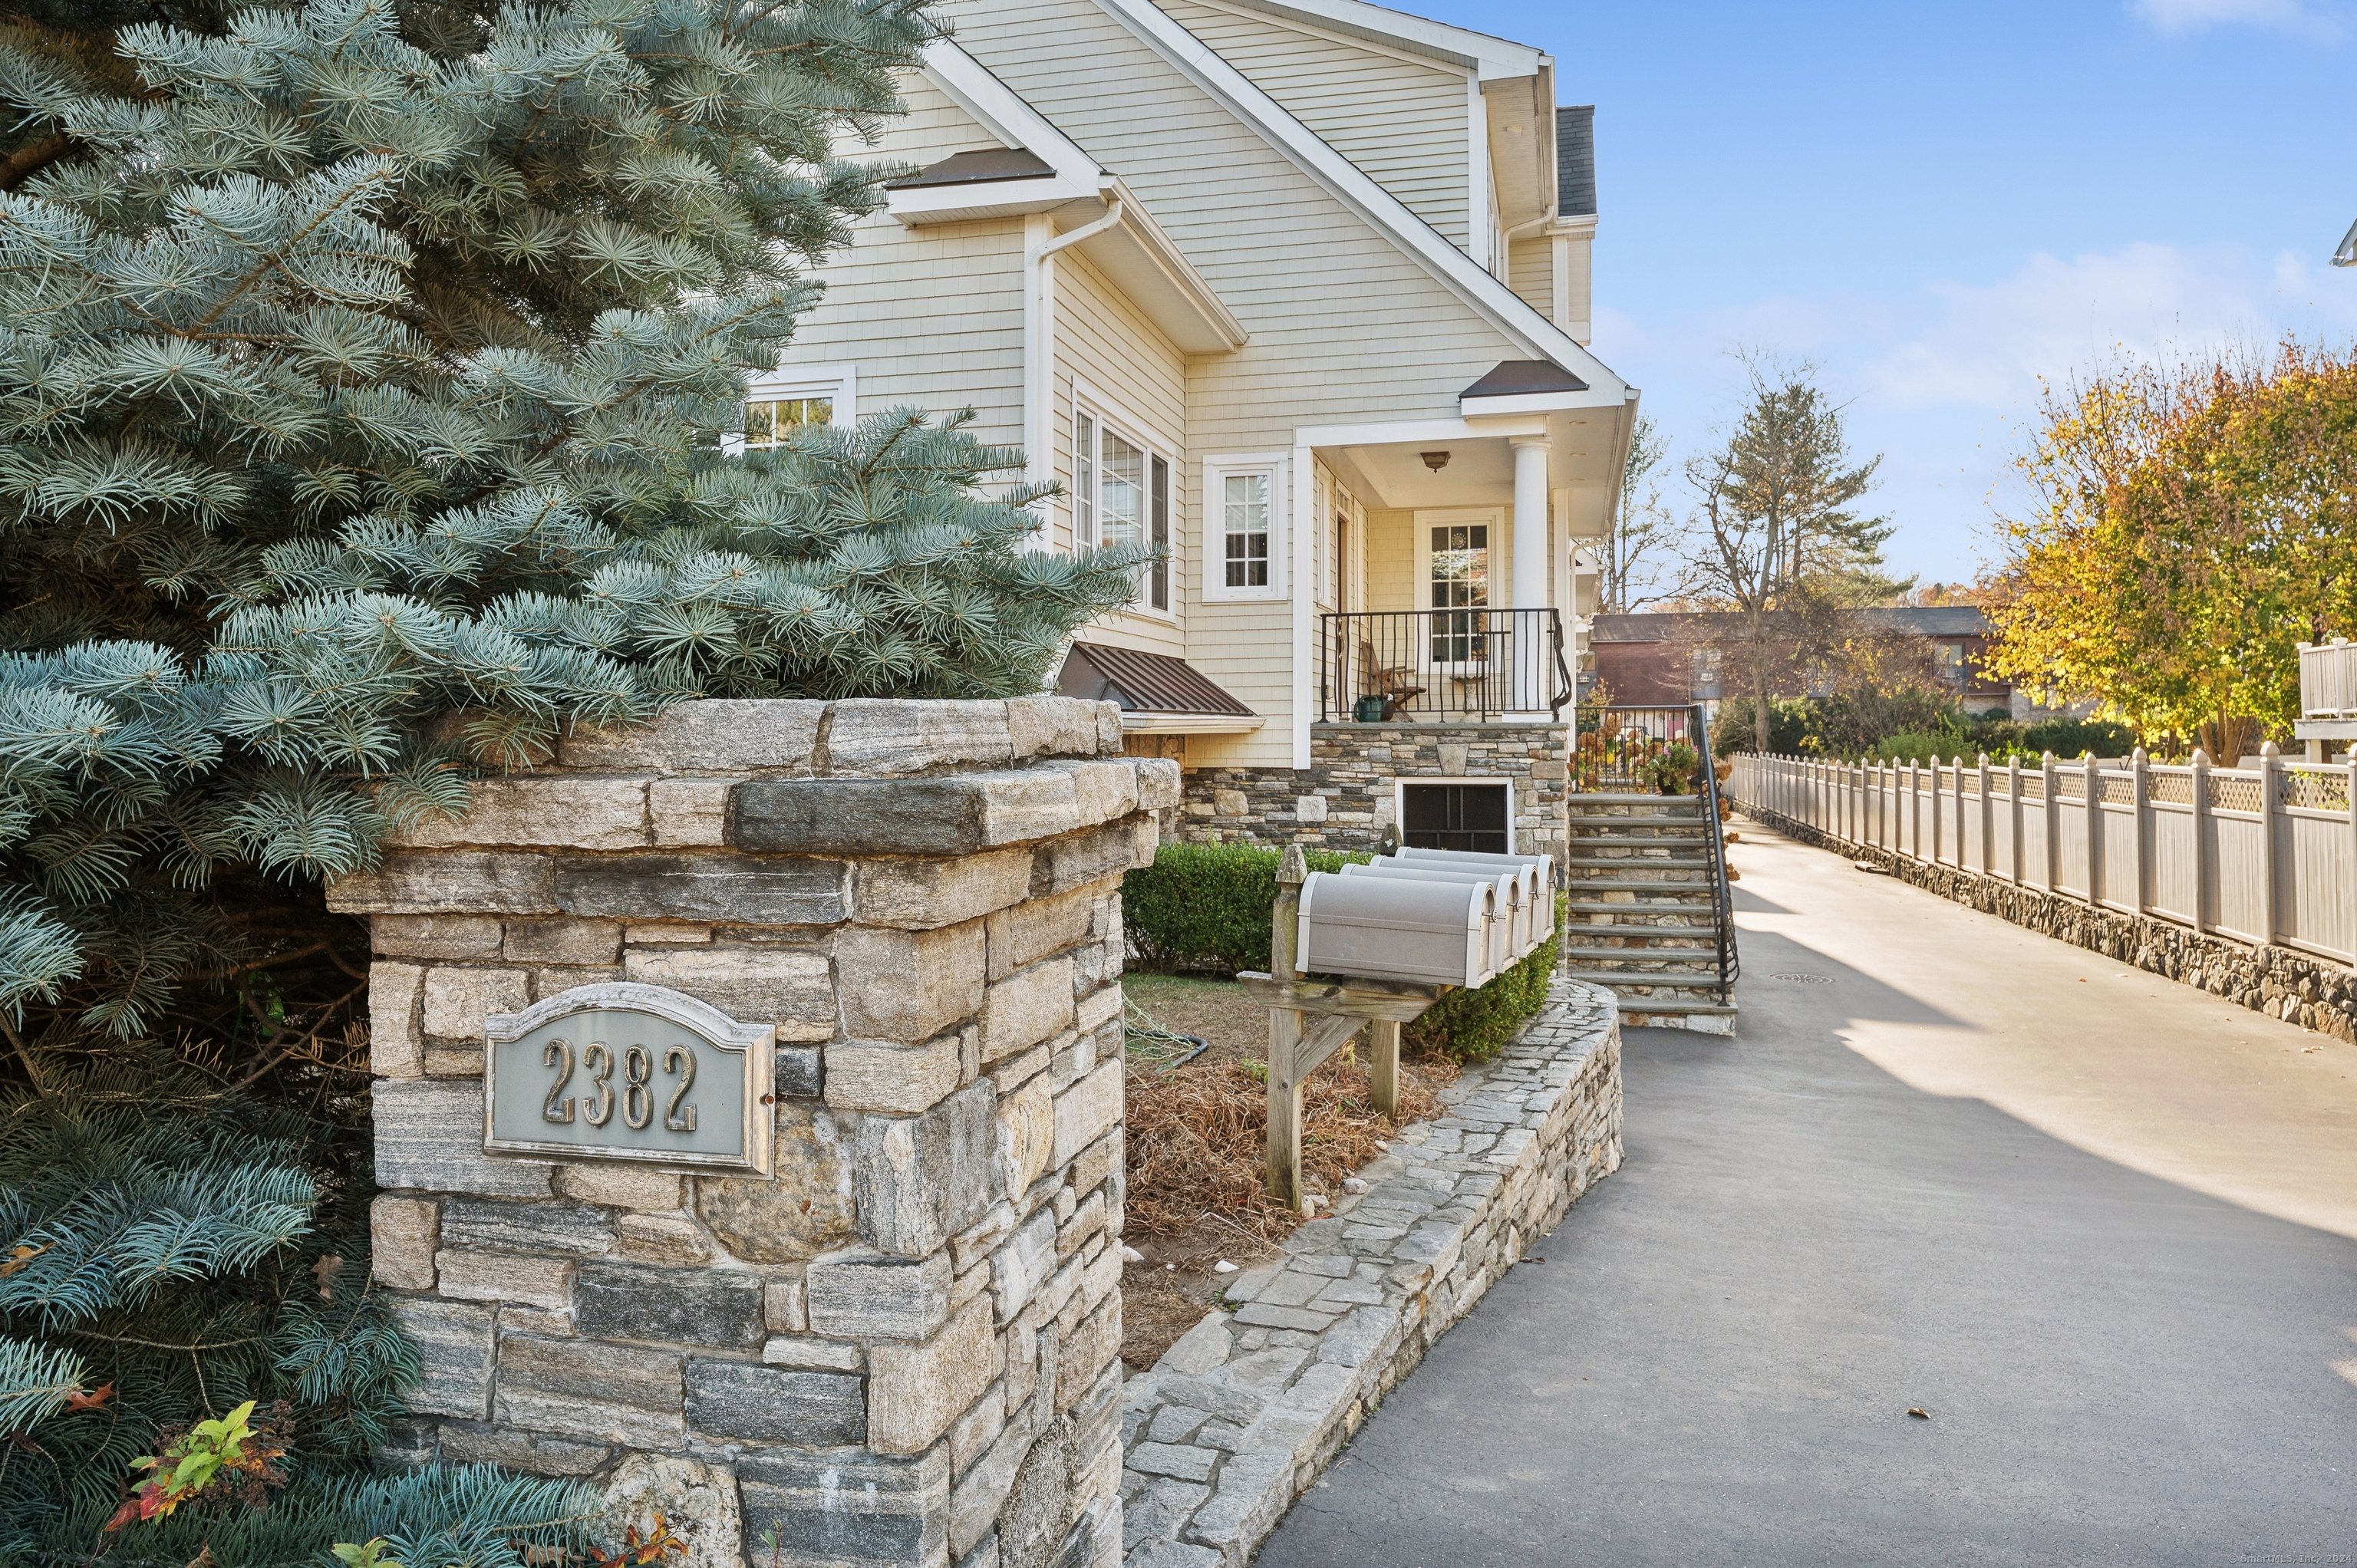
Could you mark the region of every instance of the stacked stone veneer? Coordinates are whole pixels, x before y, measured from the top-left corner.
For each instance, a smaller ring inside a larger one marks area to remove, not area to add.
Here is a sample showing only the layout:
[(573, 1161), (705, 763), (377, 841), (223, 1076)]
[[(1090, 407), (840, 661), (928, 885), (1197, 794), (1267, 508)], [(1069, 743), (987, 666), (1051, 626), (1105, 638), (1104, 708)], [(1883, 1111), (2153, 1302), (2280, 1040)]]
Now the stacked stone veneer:
[(2155, 917), (2125, 913), (1969, 869), (1926, 863), (1885, 849), (1844, 840), (1756, 805), (1740, 805), (1741, 813), (1802, 843), (1829, 849), (1953, 901), (2034, 931), (2200, 989), (2246, 1008), (2357, 1044), (2357, 973), (2342, 964), (2272, 944), (2258, 946), (2190, 929)]
[[(375, 1278), (422, 1348), (424, 1370), (393, 1460), (485, 1461), (606, 1485), (613, 1535), (662, 1511), (688, 1550), (673, 1568), (762, 1563), (1029, 1564), (1112, 1563), (1117, 1551), (1123, 1075), (1119, 877), (1152, 857), (1155, 812), (1178, 800), (1174, 763), (1125, 757), (1113, 706), (1044, 697), (996, 703), (701, 702), (674, 706), (650, 728), (575, 736), (544, 771), (478, 784), (471, 813), (394, 844), (380, 870), (336, 884), (333, 907), (371, 916), (377, 955), (371, 983), (376, 1136)], [(481, 1153), (484, 1019), (576, 985), (619, 979), (668, 986), (776, 1031), (776, 1180), (673, 1175), (615, 1163), (490, 1159)]]
[(1316, 724), (1312, 729), (1309, 769), (1204, 768), (1186, 775), (1184, 808), (1178, 820), (1180, 835), (1200, 842), (1297, 843), (1339, 849), (1375, 849), (1396, 821), (1395, 780), (1508, 779), (1513, 786), (1515, 851), (1562, 855), (1567, 833), (1568, 727), (1550, 725), (1363, 724)]
[(1446, 1114), (1411, 1128), (1362, 1173), (1371, 1188), (1288, 1237), (1284, 1258), (1238, 1275), (1217, 1310), (1175, 1344), (1148, 1373), (1131, 1379), (1124, 1393), (1124, 1528), (1127, 1568), (1239, 1568), (1384, 1396), (1592, 1184), (1618, 1167), (1621, 1153), (1620, 1046), (1614, 1000), (1601, 986), (1559, 981), (1544, 1010), (1492, 1064), (1473, 1069), (1443, 1092)]

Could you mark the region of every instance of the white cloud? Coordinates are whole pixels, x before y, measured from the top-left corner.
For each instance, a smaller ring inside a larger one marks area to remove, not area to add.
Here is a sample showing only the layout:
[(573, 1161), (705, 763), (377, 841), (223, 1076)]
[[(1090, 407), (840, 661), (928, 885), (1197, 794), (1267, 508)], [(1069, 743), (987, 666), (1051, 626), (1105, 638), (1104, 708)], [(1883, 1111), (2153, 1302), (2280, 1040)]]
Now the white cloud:
[(2299, 0), (2131, 0), (2129, 11), (2158, 30), (2168, 35), (2190, 34), (2217, 25), (2244, 26), (2330, 40), (2345, 37), (2346, 27), (2341, 18), (2311, 10)]
[(2012, 276), (1992, 285), (1939, 284), (1931, 290), (1941, 308), (1929, 326), (1861, 369), (1861, 383), (1900, 407), (2018, 406), (2033, 394), (2040, 378), (2054, 379), (2125, 356), (2153, 359), (2246, 345), (2263, 349), (2284, 332), (2341, 333), (2357, 322), (2357, 278), (2327, 273), (2288, 254), (2265, 262), (2233, 245), (2192, 248), (2138, 242), (2114, 252), (2062, 259), (2035, 254)]

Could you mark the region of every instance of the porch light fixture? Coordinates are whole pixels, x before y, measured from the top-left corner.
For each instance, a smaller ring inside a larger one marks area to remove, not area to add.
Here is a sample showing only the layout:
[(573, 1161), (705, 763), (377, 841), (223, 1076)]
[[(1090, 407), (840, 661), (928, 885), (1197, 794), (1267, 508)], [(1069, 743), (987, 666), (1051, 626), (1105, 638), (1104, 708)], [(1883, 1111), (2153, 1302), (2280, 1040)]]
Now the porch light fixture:
[(1450, 451), (1425, 451), (1418, 455), (1427, 469), (1437, 473), (1447, 467), (1450, 459)]

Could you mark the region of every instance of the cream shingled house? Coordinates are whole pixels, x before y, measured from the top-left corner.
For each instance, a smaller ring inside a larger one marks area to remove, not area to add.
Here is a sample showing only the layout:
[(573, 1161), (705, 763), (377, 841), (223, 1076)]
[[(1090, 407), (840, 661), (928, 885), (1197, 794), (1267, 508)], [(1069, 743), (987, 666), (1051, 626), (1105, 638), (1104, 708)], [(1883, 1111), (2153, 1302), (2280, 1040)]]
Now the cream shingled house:
[(1026, 448), (1035, 478), (1060, 480), (1044, 547), (1143, 539), (1169, 547), (1130, 610), (1088, 627), (1061, 671), (1066, 693), (1120, 700), (1132, 747), (1183, 760), (1186, 835), (1370, 844), (1394, 824), (1415, 843), (1535, 851), (1562, 842), (1569, 699), (1595, 588), (1579, 547), (1607, 532), (1639, 394), (1587, 350), (1594, 194), (1590, 109), (1557, 107), (1554, 60), (1539, 49), (1349, 0), (952, 0), (954, 39), (932, 47), (879, 151), (918, 166), (824, 274), (828, 287), (776, 375), (756, 383), (757, 419), (849, 418), (899, 404), (979, 410), (981, 437)]

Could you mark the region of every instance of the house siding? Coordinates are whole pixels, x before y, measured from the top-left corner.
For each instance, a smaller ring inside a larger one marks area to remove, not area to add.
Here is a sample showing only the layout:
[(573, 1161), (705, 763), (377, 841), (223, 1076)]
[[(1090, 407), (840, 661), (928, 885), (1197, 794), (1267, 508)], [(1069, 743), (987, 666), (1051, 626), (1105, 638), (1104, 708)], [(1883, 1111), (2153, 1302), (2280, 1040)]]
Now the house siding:
[[(1187, 466), (1185, 359), (1171, 342), (1074, 246), (1056, 254), (1056, 474), (1069, 490), (1073, 484), (1074, 392), (1076, 378), (1146, 428), (1136, 433), (1164, 446), (1173, 467), (1173, 618), (1141, 612), (1102, 618), (1080, 635), (1087, 639), (1178, 657), (1185, 657), (1183, 565), (1191, 551), (1183, 479)], [(1068, 500), (1058, 507), (1058, 543), (1069, 548), (1071, 538), (1071, 509)]]
[(1519, 297), (1551, 320), (1554, 316), (1554, 240), (1550, 236), (1539, 235), (1514, 241), (1510, 245), (1509, 265), (1505, 281)]
[(1200, 478), (1207, 456), (1288, 451), (1298, 425), (1454, 416), (1457, 392), (1501, 360), (1523, 354), (1446, 288), (1089, 0), (963, 0), (949, 10), (961, 45), (1128, 185), (1253, 337), (1240, 351), (1189, 360), (1180, 510), (1189, 544), (1183, 575), (1189, 660), (1269, 721), (1249, 736), (1190, 738), (1189, 760), (1289, 767), (1293, 754), (1293, 607), (1286, 602), (1203, 602)]
[(1469, 77), (1461, 71), (1291, 27), (1270, 17), (1244, 15), (1188, 0), (1156, 0), (1164, 10), (1461, 250), (1469, 247), (1470, 199)]
[[(823, 272), (828, 292), (801, 322), (780, 362), (785, 366), (848, 362), (856, 366), (858, 407), (864, 413), (909, 404), (943, 413), (972, 405), (979, 416), (972, 433), (988, 444), (1019, 446), (1023, 440), (1023, 236), (1019, 219), (910, 228), (880, 212), (854, 224), (850, 245), (830, 259)], [(920, 164), (953, 154), (997, 143), (921, 77), (912, 75), (902, 83), (908, 115), (893, 123), (878, 156)]]

